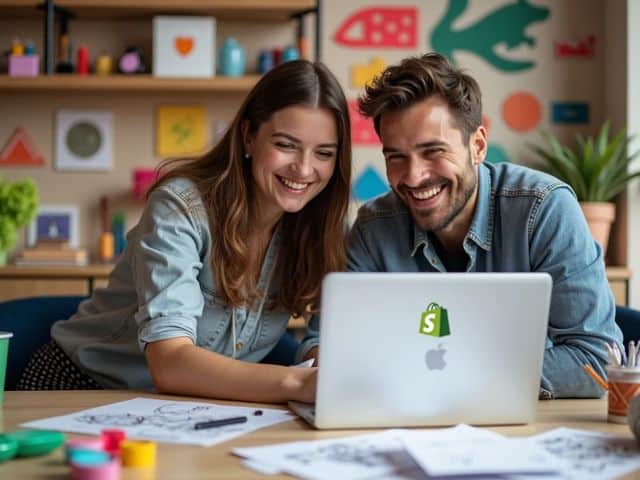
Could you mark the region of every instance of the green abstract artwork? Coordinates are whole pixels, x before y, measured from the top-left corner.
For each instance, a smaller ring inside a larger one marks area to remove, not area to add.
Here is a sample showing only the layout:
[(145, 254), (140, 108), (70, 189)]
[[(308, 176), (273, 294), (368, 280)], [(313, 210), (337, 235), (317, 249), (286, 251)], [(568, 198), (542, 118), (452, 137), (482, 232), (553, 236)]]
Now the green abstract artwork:
[(536, 63), (531, 59), (526, 60), (522, 59), (518, 60), (507, 58), (496, 51), (496, 47), (503, 45), (508, 51), (524, 45), (535, 47), (536, 39), (524, 33), (531, 24), (545, 20), (550, 16), (549, 8), (534, 5), (525, 0), (518, 0), (497, 8), (478, 20), (464, 27), (454, 29), (453, 25), (468, 7), (469, 0), (449, 0), (448, 6), (443, 17), (431, 33), (431, 45), (432, 49), (444, 55), (454, 62), (454, 51), (467, 51), (480, 57), (496, 68), (504, 72), (518, 72), (533, 68)]

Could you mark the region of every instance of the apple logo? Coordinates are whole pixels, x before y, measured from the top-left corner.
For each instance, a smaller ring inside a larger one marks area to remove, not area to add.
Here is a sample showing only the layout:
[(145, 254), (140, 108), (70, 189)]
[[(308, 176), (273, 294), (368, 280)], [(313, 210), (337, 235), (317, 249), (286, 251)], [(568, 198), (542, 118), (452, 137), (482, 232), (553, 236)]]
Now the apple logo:
[(426, 363), (428, 370), (443, 370), (446, 364), (444, 357), (446, 350), (442, 348), (442, 344), (439, 344), (437, 349), (433, 349), (427, 350), (425, 358)]

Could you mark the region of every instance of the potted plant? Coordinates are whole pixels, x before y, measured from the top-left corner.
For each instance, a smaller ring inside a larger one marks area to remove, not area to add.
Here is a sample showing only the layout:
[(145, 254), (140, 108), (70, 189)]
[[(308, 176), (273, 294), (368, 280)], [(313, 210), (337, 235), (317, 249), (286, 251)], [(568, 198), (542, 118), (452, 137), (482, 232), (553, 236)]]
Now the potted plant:
[(576, 134), (576, 144), (573, 149), (560, 143), (554, 136), (546, 132), (541, 132), (549, 148), (531, 145), (532, 150), (544, 161), (547, 171), (573, 188), (594, 237), (606, 252), (611, 224), (615, 219), (615, 204), (612, 199), (624, 190), (631, 179), (640, 175), (640, 171), (630, 172), (628, 167), (640, 152), (629, 154), (627, 150), (632, 137), (627, 136), (624, 127), (611, 138), (609, 137), (610, 123), (606, 121), (596, 136), (584, 138), (580, 133)]
[(0, 178), (0, 267), (6, 264), (7, 253), (13, 246), (17, 238), (17, 229), (30, 221), (36, 213), (38, 204), (38, 197), (37, 188), (34, 182), (29, 179), (21, 180), (14, 182), (9, 182)]

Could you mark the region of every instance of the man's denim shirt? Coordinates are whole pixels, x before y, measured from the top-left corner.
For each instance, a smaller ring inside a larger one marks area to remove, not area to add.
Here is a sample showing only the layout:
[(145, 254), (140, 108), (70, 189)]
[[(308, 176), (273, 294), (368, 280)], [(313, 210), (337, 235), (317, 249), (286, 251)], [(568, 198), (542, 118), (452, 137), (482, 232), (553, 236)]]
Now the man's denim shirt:
[[(209, 220), (197, 188), (188, 179), (172, 179), (153, 192), (139, 222), (127, 235), (127, 246), (109, 277), (108, 287), (95, 290), (91, 298), (81, 303), (78, 312), (68, 320), (56, 322), (52, 328), (52, 336), (75, 364), (105, 387), (145, 389), (154, 387), (143, 352), (147, 343), (177, 337), (189, 337), (195, 345), (230, 357), (233, 350), (233, 338), (231, 333), (232, 309), (221, 300), (211, 265), (212, 240)], [(265, 305), (263, 309), (256, 306), (249, 309), (236, 309), (236, 358), (252, 362), (259, 362), (271, 351), (286, 330), (290, 314), (281, 307), (270, 309)], [(278, 289), (275, 281), (270, 282), (270, 273), (275, 265), (280, 238), (280, 230), (276, 229), (263, 263), (257, 288), (268, 293), (267, 305), (276, 298)]]
[[(583, 364), (587, 363), (603, 376), (607, 358), (604, 342), (622, 342), (622, 335), (614, 320), (615, 304), (606, 276), (601, 247), (594, 241), (572, 190), (565, 184), (553, 177), (525, 167), (505, 163), (480, 165), (477, 205), (469, 231), (464, 240), (463, 247), (468, 256), (467, 272), (548, 272), (553, 278), (549, 323), (541, 382), (541, 397), (600, 397), (605, 392), (583, 371)], [(362, 206), (351, 231), (349, 253), (349, 269), (353, 271), (380, 272), (446, 272), (427, 234), (416, 227), (407, 208), (394, 193), (390, 192)], [(318, 341), (311, 337), (305, 344), (306, 350)], [(527, 338), (514, 338), (513, 342), (526, 342)]]

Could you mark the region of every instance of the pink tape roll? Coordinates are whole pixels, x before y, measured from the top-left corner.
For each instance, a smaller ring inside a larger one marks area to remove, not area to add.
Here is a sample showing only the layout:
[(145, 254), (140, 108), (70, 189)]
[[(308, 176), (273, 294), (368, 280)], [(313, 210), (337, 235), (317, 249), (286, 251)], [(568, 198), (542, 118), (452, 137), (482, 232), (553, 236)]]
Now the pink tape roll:
[(121, 464), (120, 459), (114, 457), (110, 462), (97, 465), (85, 465), (72, 462), (71, 465), (71, 480), (120, 480), (121, 474)]

